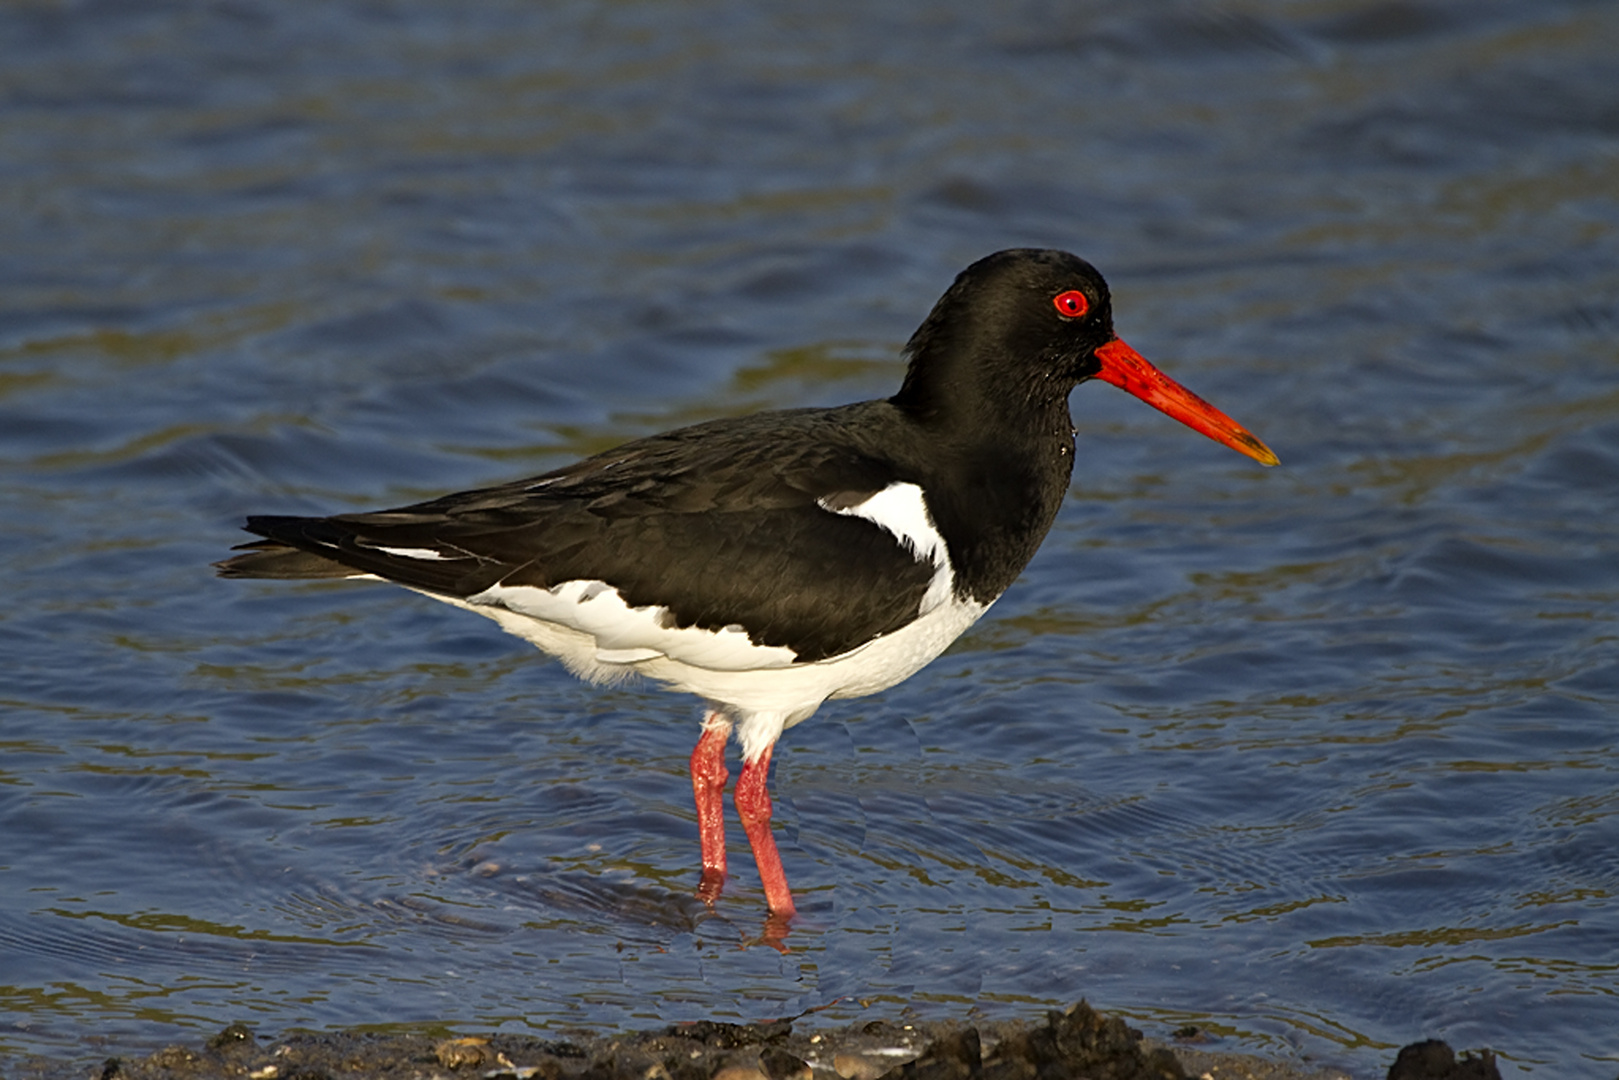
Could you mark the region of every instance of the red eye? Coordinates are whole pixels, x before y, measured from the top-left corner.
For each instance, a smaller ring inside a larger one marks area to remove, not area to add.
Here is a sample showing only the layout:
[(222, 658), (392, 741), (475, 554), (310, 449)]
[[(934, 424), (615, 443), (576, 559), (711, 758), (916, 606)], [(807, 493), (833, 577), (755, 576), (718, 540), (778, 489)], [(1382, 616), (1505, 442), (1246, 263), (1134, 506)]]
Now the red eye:
[(1078, 318), (1084, 316), (1089, 309), (1089, 302), (1084, 293), (1078, 290), (1068, 290), (1054, 297), (1053, 303), (1059, 313), (1066, 318)]

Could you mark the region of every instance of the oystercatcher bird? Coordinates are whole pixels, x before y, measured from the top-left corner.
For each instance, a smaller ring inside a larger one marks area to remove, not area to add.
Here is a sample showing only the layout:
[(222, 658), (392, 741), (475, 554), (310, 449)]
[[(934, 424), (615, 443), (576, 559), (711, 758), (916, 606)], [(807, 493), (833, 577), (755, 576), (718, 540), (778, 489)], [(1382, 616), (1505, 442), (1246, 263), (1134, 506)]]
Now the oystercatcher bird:
[(707, 700), (708, 707), (690, 764), (702, 854), (701, 897), (714, 901), (727, 873), (722, 801), (726, 743), (735, 733), (743, 760), (733, 799), (752, 847), (772, 917), (786, 919), (795, 909), (770, 826), (769, 765), (776, 740), (830, 699), (874, 694), (916, 673), (977, 620), (1023, 570), (1053, 523), (1069, 483), (1075, 447), (1067, 396), (1076, 384), (1095, 378), (1116, 385), (1194, 429), (1268, 466), (1277, 456), (1243, 427), (1166, 376), (1114, 335), (1108, 287), (1092, 265), (1066, 252), (1017, 248), (991, 255), (963, 270), (910, 339), (904, 383), (893, 397), (830, 408), (783, 410), (708, 422), (638, 440), (536, 477), (390, 510), (323, 517), (253, 516), (245, 529), (262, 537), (217, 567), (226, 578), (382, 578), (484, 616), (561, 660), (575, 674), (600, 683), (636, 674)]

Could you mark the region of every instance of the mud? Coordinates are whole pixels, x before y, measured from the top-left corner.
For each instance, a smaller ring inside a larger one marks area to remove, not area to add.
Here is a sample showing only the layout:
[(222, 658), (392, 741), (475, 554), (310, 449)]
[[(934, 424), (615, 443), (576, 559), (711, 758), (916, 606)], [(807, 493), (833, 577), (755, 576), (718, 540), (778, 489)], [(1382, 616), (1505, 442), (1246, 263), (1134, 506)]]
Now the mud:
[[(836, 1030), (795, 1030), (794, 1019), (753, 1025), (702, 1021), (637, 1035), (605, 1037), (581, 1033), (561, 1040), (514, 1034), (445, 1038), (426, 1035), (293, 1032), (266, 1038), (237, 1023), (198, 1046), (173, 1045), (142, 1057), (113, 1056), (96, 1063), (31, 1059), (17, 1062), (2, 1075), (11, 1080), (396, 1080), (1070, 1080), (1362, 1080), (1341, 1071), (1148, 1041), (1118, 1018), (1105, 1017), (1083, 1002), (1038, 1022), (900, 1025), (880, 1021)], [(1443, 1042), (1429, 1041), (1402, 1049), (1386, 1074), (1390, 1080), (1500, 1080), (1491, 1052), (1457, 1057)]]

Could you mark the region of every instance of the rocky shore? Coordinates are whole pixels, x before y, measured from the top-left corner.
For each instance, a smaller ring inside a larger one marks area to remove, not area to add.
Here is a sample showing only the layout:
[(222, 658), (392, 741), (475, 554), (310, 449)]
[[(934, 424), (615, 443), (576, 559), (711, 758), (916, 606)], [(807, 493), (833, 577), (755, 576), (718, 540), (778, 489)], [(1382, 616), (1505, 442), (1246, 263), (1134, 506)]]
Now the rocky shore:
[[(793, 1019), (749, 1025), (703, 1021), (630, 1036), (574, 1035), (562, 1040), (514, 1034), (441, 1038), (424, 1035), (295, 1032), (268, 1038), (235, 1023), (199, 1046), (173, 1045), (141, 1057), (111, 1056), (95, 1064), (26, 1058), (0, 1074), (5, 1080), (542, 1080), (1082, 1080), (1370, 1080), (1335, 1070), (1203, 1050), (1180, 1042), (1158, 1043), (1081, 1002), (1065, 1012), (1052, 1011), (1043, 1021), (1006, 1021), (974, 1025), (876, 1022), (833, 1030), (796, 1031)], [(1443, 1042), (1431, 1041), (1405, 1047), (1389, 1065), (1387, 1080), (1501, 1080), (1490, 1051), (1458, 1057)], [(1190, 1043), (1196, 1032), (1179, 1033)]]

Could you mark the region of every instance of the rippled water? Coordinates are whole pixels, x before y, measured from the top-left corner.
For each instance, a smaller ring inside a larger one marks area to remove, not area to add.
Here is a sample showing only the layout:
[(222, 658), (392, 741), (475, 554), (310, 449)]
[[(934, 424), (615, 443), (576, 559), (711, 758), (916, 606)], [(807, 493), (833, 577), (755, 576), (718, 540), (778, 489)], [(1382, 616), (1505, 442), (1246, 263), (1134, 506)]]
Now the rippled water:
[[(1619, 243), (1619, 9), (1607, 3), (821, 4), (792, 15), (732, 3), (30, 3), (0, 8), (0, 793), (0, 1056), (81, 1054), (92, 1035), (128, 1051), (223, 1026), (646, 1027), (681, 1017), (772, 1017), (834, 1002), (820, 1017), (1025, 1015), (1084, 996), (1157, 1034), (1196, 1023), (1230, 1048), (1312, 1057), (1374, 1076), (1400, 1043), (1428, 1035), (1501, 1052), (1505, 1070), (1610, 1076), (1619, 1057), (1619, 722)], [(782, 742), (774, 782), (785, 865), (804, 906), (786, 955), (759, 946), (763, 901), (746, 855), (713, 913), (694, 900), (696, 840), (685, 762), (696, 734), (697, 703), (635, 687), (589, 689), (481, 620), (385, 587), (225, 582), (209, 576), (245, 514), (372, 508), (537, 471), (632, 436), (711, 415), (883, 395), (898, 383), (896, 349), (960, 266), (1016, 243), (1070, 248), (1108, 273), (1125, 339), (1261, 434), (1285, 463), (1264, 471), (1101, 385), (1075, 393), (1081, 457), (1072, 496), (1043, 552), (986, 620), (922, 675), (880, 697), (831, 705)]]

